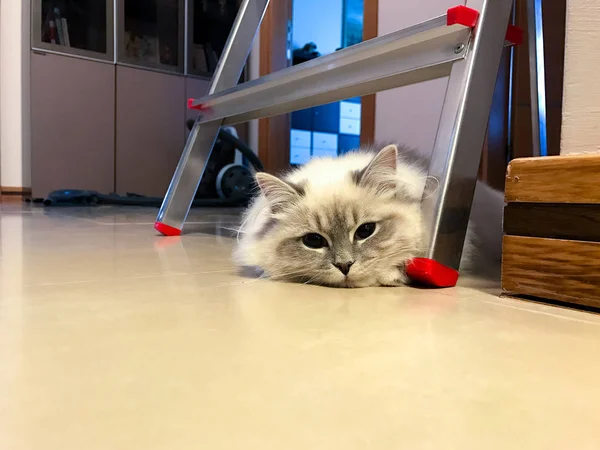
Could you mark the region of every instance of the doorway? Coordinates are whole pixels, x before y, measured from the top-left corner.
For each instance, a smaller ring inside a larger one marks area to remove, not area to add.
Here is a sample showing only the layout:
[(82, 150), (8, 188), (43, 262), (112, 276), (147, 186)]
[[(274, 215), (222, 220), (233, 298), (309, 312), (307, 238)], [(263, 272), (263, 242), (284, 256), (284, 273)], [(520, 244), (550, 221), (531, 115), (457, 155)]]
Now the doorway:
[[(342, 49), (361, 42), (363, 37), (364, 0), (331, 0), (327, 2), (320, 0), (294, 0), (292, 22), (292, 64), (296, 65), (321, 56), (333, 53)], [(361, 121), (361, 98), (356, 97), (291, 113), (290, 148), (290, 165), (303, 165), (314, 157), (334, 157), (360, 147)]]
[[(333, 0), (329, 2), (310, 0), (282, 0), (271, 2), (261, 33), (261, 74), (264, 75), (291, 65), (293, 50), (301, 50), (296, 53), (297, 58), (310, 57), (310, 53), (326, 54), (337, 50), (336, 44), (318, 34), (323, 27), (316, 22), (321, 16), (333, 17), (333, 13), (322, 14), (322, 5), (336, 10), (335, 26), (330, 26), (326, 36), (334, 36), (340, 48), (357, 42), (356, 36), (362, 36), (363, 40), (374, 38), (379, 34), (379, 7), (390, 9), (390, 3), (382, 0)], [(340, 154), (359, 144), (371, 144), (375, 139), (376, 95), (369, 95), (361, 98), (359, 103), (341, 106), (342, 101), (335, 106), (327, 105), (298, 113), (261, 120), (260, 141), (260, 156), (267, 170), (276, 172), (288, 168), (290, 164), (300, 164), (315, 156)], [(516, 157), (531, 156), (531, 110), (528, 81), (529, 74), (526, 35), (523, 44), (514, 49), (511, 74), (511, 49), (506, 49), (498, 76), (490, 118), (487, 139), (483, 149), (480, 177), (496, 188), (503, 189), (506, 166), (509, 160)], [(548, 108), (548, 140), (549, 154), (558, 154), (560, 146), (560, 129), (562, 113), (562, 77), (564, 62), (564, 44), (566, 0), (544, 4), (543, 18), (545, 34), (546, 61), (545, 65)], [(515, 0), (515, 24), (526, 30), (525, 0)], [(355, 125), (357, 119), (361, 130), (352, 129), (352, 133), (339, 132), (342, 118), (346, 124)], [(303, 33), (303, 21), (309, 23), (313, 35)], [(294, 15), (298, 24), (294, 28)], [(306, 47), (312, 41), (315, 45)]]

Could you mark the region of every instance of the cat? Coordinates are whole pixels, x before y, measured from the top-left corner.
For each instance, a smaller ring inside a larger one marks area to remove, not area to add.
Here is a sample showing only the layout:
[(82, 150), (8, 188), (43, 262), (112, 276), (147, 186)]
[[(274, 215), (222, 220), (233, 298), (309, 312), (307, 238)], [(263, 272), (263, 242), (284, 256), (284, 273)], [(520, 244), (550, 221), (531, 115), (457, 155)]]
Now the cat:
[[(408, 282), (405, 270), (407, 262), (422, 254), (424, 228), (422, 223), (421, 198), (437, 186), (434, 179), (428, 178), (425, 161), (406, 149), (399, 151), (397, 145), (389, 145), (377, 152), (372, 148), (362, 148), (336, 158), (316, 158), (281, 178), (260, 172), (255, 175), (260, 192), (244, 214), (233, 259), (241, 266), (258, 269), (271, 279), (350, 288), (377, 286), (398, 286)], [(503, 195), (488, 186), (478, 182), (461, 268), (482, 267), (476, 261), (481, 255), (488, 265), (498, 263), (501, 253)]]

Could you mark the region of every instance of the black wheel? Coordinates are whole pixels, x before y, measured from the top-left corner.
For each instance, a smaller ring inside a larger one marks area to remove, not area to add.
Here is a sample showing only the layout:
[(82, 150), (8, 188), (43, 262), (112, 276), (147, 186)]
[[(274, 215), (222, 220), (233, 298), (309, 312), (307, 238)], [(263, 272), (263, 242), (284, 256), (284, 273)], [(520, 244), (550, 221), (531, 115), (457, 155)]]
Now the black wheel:
[(255, 186), (253, 174), (244, 166), (235, 164), (231, 164), (222, 168), (217, 177), (216, 182), (216, 187), (219, 197), (223, 199), (245, 201), (251, 198)]

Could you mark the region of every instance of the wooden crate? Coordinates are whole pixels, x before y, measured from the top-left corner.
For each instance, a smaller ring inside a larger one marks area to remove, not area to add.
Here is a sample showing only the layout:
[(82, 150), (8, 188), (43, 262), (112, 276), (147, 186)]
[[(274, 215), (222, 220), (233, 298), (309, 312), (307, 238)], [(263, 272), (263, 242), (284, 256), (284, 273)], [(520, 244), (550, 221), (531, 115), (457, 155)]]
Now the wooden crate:
[(504, 218), (504, 229), (502, 275), (502, 288), (505, 293), (531, 296), (600, 308), (600, 155), (583, 155), (516, 159), (509, 164), (506, 180), (506, 203)]

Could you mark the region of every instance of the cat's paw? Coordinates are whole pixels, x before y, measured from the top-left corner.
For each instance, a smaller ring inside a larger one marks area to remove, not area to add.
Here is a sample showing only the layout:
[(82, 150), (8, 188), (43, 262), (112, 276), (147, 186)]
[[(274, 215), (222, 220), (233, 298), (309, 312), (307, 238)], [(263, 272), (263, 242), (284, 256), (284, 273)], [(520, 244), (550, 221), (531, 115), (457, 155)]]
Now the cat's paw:
[(378, 281), (381, 286), (390, 287), (402, 286), (408, 284), (408, 278), (404, 270), (398, 267), (394, 267), (385, 273), (379, 275)]

